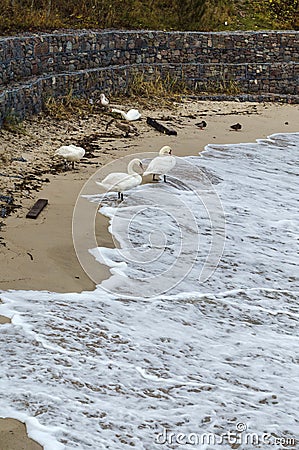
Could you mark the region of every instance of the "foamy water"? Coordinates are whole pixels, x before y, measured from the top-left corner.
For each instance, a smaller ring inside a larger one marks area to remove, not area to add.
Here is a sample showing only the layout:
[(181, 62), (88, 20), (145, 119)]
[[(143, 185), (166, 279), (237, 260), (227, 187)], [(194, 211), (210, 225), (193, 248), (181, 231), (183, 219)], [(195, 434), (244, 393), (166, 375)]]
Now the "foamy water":
[[(247, 427), (244, 433), (255, 433), (260, 442), (242, 444), (240, 448), (248, 449), (274, 447), (283, 448), (275, 439), (298, 437), (298, 362), (295, 357), (298, 350), (298, 199), (297, 188), (299, 133), (276, 135), (255, 144), (208, 146), (202, 156), (179, 160), (168, 184), (144, 185), (135, 189), (120, 208), (111, 199), (101, 211), (111, 219), (111, 228), (121, 245), (121, 250), (91, 249), (96, 258), (106, 260), (112, 268), (113, 276), (94, 291), (72, 294), (25, 291), (3, 292), (0, 313), (12, 318), (12, 324), (1, 325), (1, 416), (19, 418), (27, 423), (29, 433), (49, 450), (64, 449), (146, 449), (173, 448), (230, 449), (234, 440), (220, 439), (225, 433)], [(193, 442), (211, 432), (215, 439), (196, 446)], [(199, 282), (200, 272), (210, 276), (203, 282)], [(225, 247), (221, 246), (225, 216)], [(186, 436), (178, 441), (179, 432)]]

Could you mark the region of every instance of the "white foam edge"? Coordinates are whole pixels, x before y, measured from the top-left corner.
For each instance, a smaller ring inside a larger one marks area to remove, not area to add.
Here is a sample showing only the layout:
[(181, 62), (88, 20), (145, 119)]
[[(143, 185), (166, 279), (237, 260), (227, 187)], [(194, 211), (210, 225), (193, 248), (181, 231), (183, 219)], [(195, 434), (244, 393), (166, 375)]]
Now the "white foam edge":
[(205, 146), (204, 145), (204, 150), (199, 151), (199, 156), (201, 156), (213, 149), (217, 149), (222, 148), (246, 146), (251, 144), (254, 145), (258, 145), (258, 144), (266, 141), (267, 140), (271, 143), (275, 142), (275, 138), (280, 136), (283, 135), (287, 135), (291, 136), (292, 135), (299, 136), (299, 132), (289, 132), (291, 133), (279, 132), (281, 133), (276, 133), (269, 135), (265, 138), (258, 138), (254, 141), (252, 142), (244, 141), (246, 142), (234, 143), (218, 144), (210, 143)]
[(63, 431), (61, 427), (45, 426), (40, 424), (37, 418), (29, 416), (22, 412), (18, 412), (6, 407), (5, 413), (0, 410), (0, 417), (4, 419), (13, 419), (17, 420), (21, 422), (25, 425), (28, 437), (35, 441), (42, 446), (43, 446), (44, 450), (63, 450), (66, 448), (65, 445), (58, 442), (54, 435), (59, 432)]
[(116, 262), (112, 260), (109, 256), (109, 254), (111, 250), (115, 251), (115, 249), (111, 249), (104, 247), (95, 247), (97, 248), (90, 249), (88, 250), (90, 254), (94, 257), (96, 261), (109, 267), (110, 269), (111, 274), (116, 275), (127, 276), (125, 272), (128, 264), (123, 261), (121, 262)]

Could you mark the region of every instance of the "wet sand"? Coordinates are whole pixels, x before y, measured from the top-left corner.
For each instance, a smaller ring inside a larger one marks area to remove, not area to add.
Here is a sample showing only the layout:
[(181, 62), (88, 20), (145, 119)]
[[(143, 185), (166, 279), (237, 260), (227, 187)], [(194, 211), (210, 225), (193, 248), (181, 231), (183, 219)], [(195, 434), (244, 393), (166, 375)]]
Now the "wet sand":
[[(27, 171), (34, 171), (36, 167), (42, 172), (41, 178), (48, 178), (49, 182), (39, 182), (39, 191), (27, 189), (17, 190), (14, 194), (21, 207), (6, 219), (1, 233), (5, 246), (0, 244), (0, 256), (1, 272), (0, 289), (48, 290), (58, 292), (80, 292), (84, 290), (94, 290), (95, 284), (84, 272), (79, 263), (73, 246), (72, 233), (72, 218), (74, 206), (81, 189), (87, 180), (101, 167), (113, 160), (129, 154), (159, 150), (164, 145), (170, 145), (177, 156), (196, 155), (208, 144), (218, 144), (252, 142), (259, 138), (265, 138), (270, 134), (284, 132), (299, 132), (299, 105), (277, 104), (266, 104), (231, 102), (203, 102), (185, 101), (180, 104), (173, 104), (171, 108), (161, 110), (139, 107), (143, 119), (135, 123), (139, 135), (126, 138), (117, 129), (105, 134), (105, 125), (109, 119), (104, 115), (92, 114), (84, 119), (75, 117), (71, 120), (55, 121), (39, 116), (24, 122), (24, 126), (28, 134), (15, 136), (5, 131), (0, 134), (0, 156), (3, 155), (0, 172), (8, 174), (23, 174)], [(75, 170), (53, 172), (53, 152), (62, 144), (79, 143), (85, 137), (96, 133), (100, 134), (92, 143), (93, 158), (84, 160), (78, 164)], [(13, 428), (13, 434), (8, 429), (14, 422), (8, 420), (0, 420), (0, 450), (34, 450), (41, 448), (32, 442), (24, 440), (24, 426)], [(97, 243), (102, 246), (114, 246), (113, 242), (107, 229), (108, 221), (101, 215), (97, 221)], [(146, 124), (146, 116), (153, 117), (178, 132), (178, 136), (168, 136), (160, 133)], [(36, 220), (26, 219), (27, 212), (38, 198), (47, 198), (49, 203)], [(102, 280), (110, 276), (107, 267), (98, 265)], [(242, 131), (232, 131), (229, 126), (237, 122), (242, 124)], [(207, 127), (201, 131), (195, 124), (205, 119)], [(0, 193), (7, 194), (3, 177)], [(9, 322), (8, 318), (0, 317), (0, 324)], [(20, 156), (28, 162), (15, 161)], [(128, 109), (137, 105), (126, 106), (122, 109)], [(96, 184), (94, 193), (98, 192)]]
[(0, 450), (40, 450), (43, 448), (41, 446), (31, 439), (27, 437), (26, 433), (26, 429), (25, 425), (18, 421), (13, 419), (0, 419)]

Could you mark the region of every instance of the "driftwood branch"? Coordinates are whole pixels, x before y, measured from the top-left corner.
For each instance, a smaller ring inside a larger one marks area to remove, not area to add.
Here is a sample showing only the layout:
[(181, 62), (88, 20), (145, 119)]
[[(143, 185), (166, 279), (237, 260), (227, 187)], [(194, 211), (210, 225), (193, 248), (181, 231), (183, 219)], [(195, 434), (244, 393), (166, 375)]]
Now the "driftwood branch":
[(169, 135), (173, 135), (176, 136), (177, 134), (177, 132), (168, 128), (155, 120), (149, 117), (147, 119), (147, 124), (153, 127), (158, 131), (165, 134)]

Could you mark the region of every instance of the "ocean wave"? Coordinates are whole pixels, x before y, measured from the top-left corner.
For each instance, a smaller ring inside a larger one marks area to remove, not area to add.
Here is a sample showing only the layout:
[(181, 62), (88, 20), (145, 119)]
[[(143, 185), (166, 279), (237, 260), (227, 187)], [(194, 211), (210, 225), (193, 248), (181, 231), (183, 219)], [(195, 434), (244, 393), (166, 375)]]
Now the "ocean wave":
[[(296, 349), (298, 345), (298, 278), (297, 155), (299, 144), (299, 133), (271, 135), (268, 139), (251, 144), (208, 146), (204, 154), (179, 163), (169, 185), (139, 186), (120, 208), (106, 205), (102, 212), (118, 223), (110, 224), (123, 253), (113, 249), (93, 250), (94, 257), (103, 257), (114, 270), (112, 277), (93, 292), (59, 294), (50, 292), (12, 291), (1, 293), (0, 312), (11, 318), (12, 324), (1, 325), (2, 362), (0, 367), (1, 391), (0, 416), (17, 418), (25, 422), (31, 436), (43, 444), (46, 450), (129, 449), (181, 448), (176, 436), (214, 435), (215, 442), (202, 444), (203, 449), (232, 449), (226, 433), (254, 433), (262, 440), (242, 446), (248, 450), (265, 447), (262, 437), (265, 433), (272, 439), (293, 439), (298, 432), (297, 411), (298, 391)], [(213, 248), (213, 230), (222, 231), (223, 217), (211, 216), (213, 205), (219, 206), (218, 198), (225, 214), (225, 249), (217, 248), (218, 263), (205, 282), (199, 282), (199, 276)], [(194, 197), (198, 191), (208, 192), (209, 206)], [(161, 214), (156, 214), (151, 203), (140, 206), (141, 199), (153, 199)], [(191, 164), (198, 168), (190, 182), (186, 168)], [(193, 222), (184, 220), (184, 211), (192, 211)], [(152, 263), (143, 265), (139, 258), (145, 253)], [(149, 291), (153, 279), (157, 279), (154, 291)], [(183, 448), (190, 449), (195, 446), (185, 442)], [(178, 261), (176, 272), (169, 270)], [(136, 278), (140, 295), (136, 297)], [(184, 243), (178, 252), (177, 241)], [(175, 206), (167, 205), (171, 197)], [(219, 436), (227, 436), (220, 444)]]

